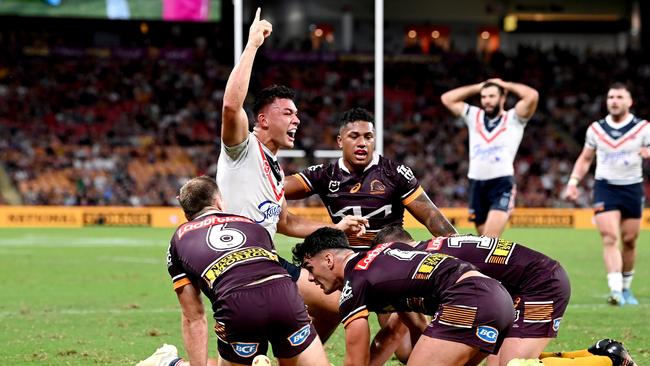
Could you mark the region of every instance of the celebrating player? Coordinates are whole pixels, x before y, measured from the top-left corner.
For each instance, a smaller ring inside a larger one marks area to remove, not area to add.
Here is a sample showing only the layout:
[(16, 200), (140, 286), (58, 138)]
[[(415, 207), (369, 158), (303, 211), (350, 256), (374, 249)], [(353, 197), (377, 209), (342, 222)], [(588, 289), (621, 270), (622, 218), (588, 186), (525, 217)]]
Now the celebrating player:
[[(214, 179), (204, 176), (190, 180), (180, 190), (179, 201), (189, 222), (179, 226), (172, 238), (167, 256), (167, 266), (182, 309), (182, 330), (189, 361), (179, 359), (173, 346), (165, 345), (149, 358), (141, 362), (137, 366), (160, 366), (205, 365), (208, 360), (208, 328), (200, 295), (201, 291), (211, 302), (216, 323), (215, 328), (218, 338), (218, 349), (221, 357), (220, 365), (250, 365), (255, 355), (266, 354), (269, 341), (272, 345), (274, 355), (279, 358), (280, 365), (329, 365), (322, 345), (310, 320), (296, 286), (279, 262), (274, 246), (268, 231), (248, 218), (222, 212), (223, 202)], [(216, 365), (216, 360), (209, 360), (212, 365)]]
[[(505, 228), (515, 201), (516, 187), (513, 175), (514, 171), (513, 162), (521, 140), (526, 123), (534, 115), (538, 100), (538, 92), (534, 89), (522, 84), (495, 79), (490, 79), (484, 82), (461, 87), (448, 91), (441, 96), (442, 103), (449, 109), (454, 116), (462, 117), (469, 130), (469, 166), (468, 177), (470, 179), (469, 206), (470, 221), (474, 221), (478, 234), (492, 237), (499, 237)], [(507, 92), (512, 92), (520, 98), (513, 109), (503, 111)], [(464, 100), (480, 92), (481, 108), (466, 104)]]
[[(637, 305), (638, 303), (631, 290), (636, 254), (636, 244), (639, 234), (644, 201), (642, 166), (642, 159), (650, 158), (650, 127), (647, 121), (630, 113), (630, 108), (633, 104), (630, 89), (622, 83), (613, 83), (608, 91), (606, 104), (609, 114), (604, 118), (591, 124), (586, 134), (585, 145), (575, 164), (564, 194), (568, 200), (575, 201), (578, 197), (578, 184), (588, 171), (595, 155), (596, 165), (593, 204), (596, 225), (600, 233), (603, 244), (603, 254), (610, 293), (608, 302), (613, 305)], [(622, 242), (622, 252), (618, 248), (619, 238)]]
[(512, 325), (514, 313), (510, 296), (499, 282), (480, 273), (471, 264), (443, 254), (433, 254), (414, 250), (410, 245), (398, 242), (382, 244), (370, 251), (357, 253), (352, 250), (344, 233), (336, 229), (321, 228), (306, 238), (304, 242), (293, 247), (294, 262), (299, 263), (309, 271), (311, 281), (319, 285), (326, 294), (341, 290), (340, 315), (345, 328), (346, 350), (344, 365), (367, 365), (375, 355), (369, 352), (370, 331), (367, 319), (370, 311), (381, 313), (392, 312), (417, 312), (435, 316), (429, 326), (424, 328), (408, 360), (408, 365), (476, 365), (489, 353), (498, 353), (503, 337)]
[(385, 225), (395, 223), (402, 224), (405, 208), (435, 236), (456, 234), (456, 230), (432, 202), (419, 184), (411, 169), (407, 166), (388, 159), (375, 153), (375, 140), (374, 119), (371, 113), (362, 108), (354, 108), (344, 113), (341, 118), (337, 140), (344, 156), (334, 163), (309, 167), (300, 173), (287, 177), (285, 183), (285, 194), (288, 199), (300, 199), (317, 193), (327, 208), (333, 222), (338, 223), (347, 215), (351, 214), (367, 218), (369, 224), (365, 236), (348, 235), (349, 244), (356, 248), (367, 249), (376, 233)]

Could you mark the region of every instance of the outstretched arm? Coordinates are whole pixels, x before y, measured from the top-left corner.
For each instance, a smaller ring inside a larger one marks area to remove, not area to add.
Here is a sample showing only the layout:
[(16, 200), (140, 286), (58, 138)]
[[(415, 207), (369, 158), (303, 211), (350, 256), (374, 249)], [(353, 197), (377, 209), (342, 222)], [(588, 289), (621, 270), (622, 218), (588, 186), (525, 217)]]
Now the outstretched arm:
[(487, 82), (492, 82), (502, 87), (507, 91), (513, 93), (519, 97), (520, 99), (515, 106), (515, 112), (519, 118), (520, 117), (526, 120), (532, 117), (536, 110), (539, 98), (539, 93), (534, 89), (524, 84), (504, 81), (500, 79), (491, 79)]
[(370, 332), (368, 318), (362, 317), (354, 320), (347, 325), (345, 329), (345, 333), (346, 351), (344, 363), (345, 366), (364, 366), (369, 364), (370, 356), (369, 346), (370, 338)]
[(182, 333), (186, 351), (191, 365), (194, 366), (202, 366), (207, 364), (208, 356), (208, 328), (200, 291), (191, 283), (175, 290), (182, 310)]
[(457, 117), (461, 115), (463, 111), (465, 103), (464, 100), (474, 95), (479, 93), (483, 85), (482, 81), (481, 83), (474, 84), (453, 89), (445, 93), (441, 96), (441, 100), (443, 104), (453, 115)]
[(242, 143), (248, 137), (248, 119), (245, 111), (243, 107), (248, 90), (252, 68), (257, 50), (263, 43), (266, 37), (270, 35), (272, 31), (272, 26), (268, 21), (260, 19), (260, 8), (258, 8), (255, 15), (253, 22), (250, 28), (248, 41), (239, 61), (235, 66), (232, 71), (227, 82), (224, 94), (222, 114), (221, 139), (226, 146), (233, 146)]
[(565, 190), (564, 198), (570, 201), (575, 202), (578, 197), (578, 191), (577, 187), (579, 183), (588, 171), (595, 155), (595, 149), (588, 147), (584, 147), (580, 155), (576, 161)]
[(344, 231), (348, 235), (363, 235), (365, 232), (365, 228), (368, 224), (368, 219), (358, 216), (345, 216), (338, 224), (331, 224), (310, 220), (300, 216), (289, 213), (285, 199), (282, 205), (282, 209), (277, 227), (279, 233), (293, 237), (304, 238), (318, 229), (322, 227), (330, 227)]
[(418, 197), (407, 205), (406, 206), (407, 210), (421, 223), (427, 228), (429, 232), (435, 236), (447, 236), (457, 234), (456, 230), (453, 226), (440, 210), (435, 205), (429, 198), (426, 192), (422, 192)]
[(304, 185), (296, 175), (285, 176), (284, 183), (285, 198), (289, 200), (296, 200), (305, 198), (309, 196), (308, 188)]

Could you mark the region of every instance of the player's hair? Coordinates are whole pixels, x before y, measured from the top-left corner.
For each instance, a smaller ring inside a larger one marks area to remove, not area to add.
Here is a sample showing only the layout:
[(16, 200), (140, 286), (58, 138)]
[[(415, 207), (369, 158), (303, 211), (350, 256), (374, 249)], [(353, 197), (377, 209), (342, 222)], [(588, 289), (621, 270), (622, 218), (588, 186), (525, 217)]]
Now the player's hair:
[(373, 114), (364, 108), (357, 107), (346, 111), (342, 114), (339, 120), (339, 125), (340, 123), (339, 129), (343, 128), (349, 123), (357, 121), (362, 121), (369, 122), (374, 124), (374, 118)]
[(628, 91), (629, 94), (632, 95), (632, 91), (630, 86), (628, 84), (621, 82), (613, 82), (609, 87), (608, 91), (612, 89), (623, 89), (627, 91)]
[(322, 227), (306, 237), (304, 242), (296, 245), (292, 250), (294, 263), (300, 266), (305, 258), (311, 258), (323, 250), (332, 249), (351, 249), (350, 245), (344, 232), (337, 229), (326, 227)]
[(295, 96), (295, 91), (292, 89), (282, 85), (272, 85), (259, 91), (256, 95), (254, 100), (253, 107), (254, 120), (256, 120), (258, 113), (266, 106), (272, 103), (276, 99), (289, 99), (293, 100)]
[(180, 204), (185, 214), (188, 219), (193, 219), (195, 215), (205, 208), (213, 205), (216, 195), (219, 194), (219, 189), (217, 183), (213, 178), (203, 175), (190, 180), (181, 187), (178, 198)]
[(496, 87), (499, 92), (500, 95), (503, 96), (505, 92), (505, 90), (499, 85), (495, 83), (491, 82), (485, 82), (481, 88), (481, 90), (485, 89), (489, 87)]
[(383, 227), (376, 235), (373, 239), (371, 243), (371, 248), (379, 244), (391, 242), (395, 241), (402, 242), (408, 242), (413, 241), (413, 237), (403, 228), (402, 224), (397, 223), (393, 223)]

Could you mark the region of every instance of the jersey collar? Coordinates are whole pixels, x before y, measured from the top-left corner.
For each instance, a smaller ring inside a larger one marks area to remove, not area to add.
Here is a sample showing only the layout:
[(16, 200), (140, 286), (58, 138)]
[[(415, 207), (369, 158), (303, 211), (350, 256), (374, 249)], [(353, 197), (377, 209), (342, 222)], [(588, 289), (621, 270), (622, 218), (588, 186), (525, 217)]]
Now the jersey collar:
[(605, 118), (606, 123), (611, 127), (615, 129), (619, 129), (625, 126), (631, 122), (634, 118), (634, 116), (631, 112), (624, 121), (618, 123), (613, 121), (612, 116), (608, 114)]
[[(376, 165), (378, 165), (380, 156), (378, 153), (374, 153), (371, 162), (364, 168), (364, 172)], [(344, 162), (343, 158), (339, 158), (338, 161), (339, 168), (349, 174), (351, 174), (350, 172), (345, 165)]]

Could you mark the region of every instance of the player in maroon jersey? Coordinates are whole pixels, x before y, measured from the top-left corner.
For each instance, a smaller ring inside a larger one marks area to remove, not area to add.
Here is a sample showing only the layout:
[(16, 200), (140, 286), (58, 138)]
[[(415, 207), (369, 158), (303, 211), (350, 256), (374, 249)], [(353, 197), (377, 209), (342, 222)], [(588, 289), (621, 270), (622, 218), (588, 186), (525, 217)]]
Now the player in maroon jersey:
[[(188, 221), (177, 229), (171, 240), (167, 257), (167, 266), (182, 309), (182, 328), (185, 347), (192, 365), (206, 365), (208, 355), (207, 324), (200, 292), (210, 300), (214, 314), (219, 353), (221, 357), (220, 365), (249, 365), (257, 354), (266, 354), (269, 341), (281, 365), (318, 365), (329, 366), (323, 347), (310, 320), (296, 285), (278, 261), (278, 256), (268, 231), (262, 226), (247, 218), (222, 212), (222, 201), (217, 184), (213, 179), (203, 176), (191, 180), (180, 189), (179, 200)], [(157, 358), (155, 354), (139, 365), (190, 365), (178, 358), (174, 346), (164, 346)], [(172, 351), (164, 353), (166, 347), (173, 347)]]
[(326, 207), (333, 222), (337, 223), (346, 215), (362, 216), (368, 219), (369, 225), (364, 236), (349, 235), (348, 239), (351, 246), (367, 249), (375, 234), (385, 225), (403, 222), (405, 208), (435, 236), (456, 234), (456, 230), (432, 202), (409, 167), (386, 158), (375, 153), (374, 116), (364, 108), (354, 108), (343, 114), (337, 140), (344, 156), (337, 161), (326, 165), (312, 166), (299, 173), (285, 178), (285, 197), (290, 200), (303, 198), (317, 193)]
[(326, 294), (341, 290), (339, 312), (345, 328), (346, 346), (345, 365), (367, 365), (375, 355), (369, 352), (370, 331), (367, 319), (370, 311), (379, 313), (400, 312), (416, 312), (435, 316), (429, 326), (424, 328), (408, 360), (408, 365), (476, 365), (488, 354), (498, 352), (503, 338), (511, 326), (514, 318), (514, 312), (509, 294), (497, 281), (478, 272), (474, 266), (451, 256), (417, 251), (407, 244), (398, 242), (382, 244), (370, 251), (357, 253), (350, 247), (344, 232), (335, 229), (321, 228), (306, 238), (304, 242), (293, 248), (294, 260), (308, 270), (312, 281), (321, 287)]
[[(513, 326), (506, 335), (499, 354), (488, 358), (488, 365), (505, 365), (511, 360), (517, 358), (530, 359), (539, 357), (552, 338), (556, 338), (564, 312), (568, 304), (571, 290), (568, 275), (559, 262), (541, 253), (514, 242), (482, 236), (466, 235), (459, 235), (448, 237), (438, 237), (417, 243), (401, 225), (388, 225), (377, 233), (373, 245), (395, 241), (410, 243), (416, 250), (453, 256), (474, 265), (482, 273), (499, 281), (511, 294), (516, 314)], [(612, 344), (603, 345), (599, 348), (595, 346), (587, 350), (569, 353), (568, 355), (580, 356), (580, 363), (570, 364), (564, 357), (560, 362), (567, 365), (601, 365), (610, 362), (614, 364), (624, 364), (629, 357), (627, 351), (616, 354), (603, 351), (603, 348), (615, 348), (622, 351), (624, 347), (618, 342), (610, 340)], [(553, 359), (562, 358), (561, 354), (545, 354), (544, 364), (553, 365)], [(393, 318), (387, 329), (400, 329)], [(387, 347), (380, 358), (390, 357), (391, 350)], [(387, 341), (380, 339), (390, 337), (382, 333), (377, 341), (386, 345)], [(402, 326), (401, 331), (406, 331)]]

